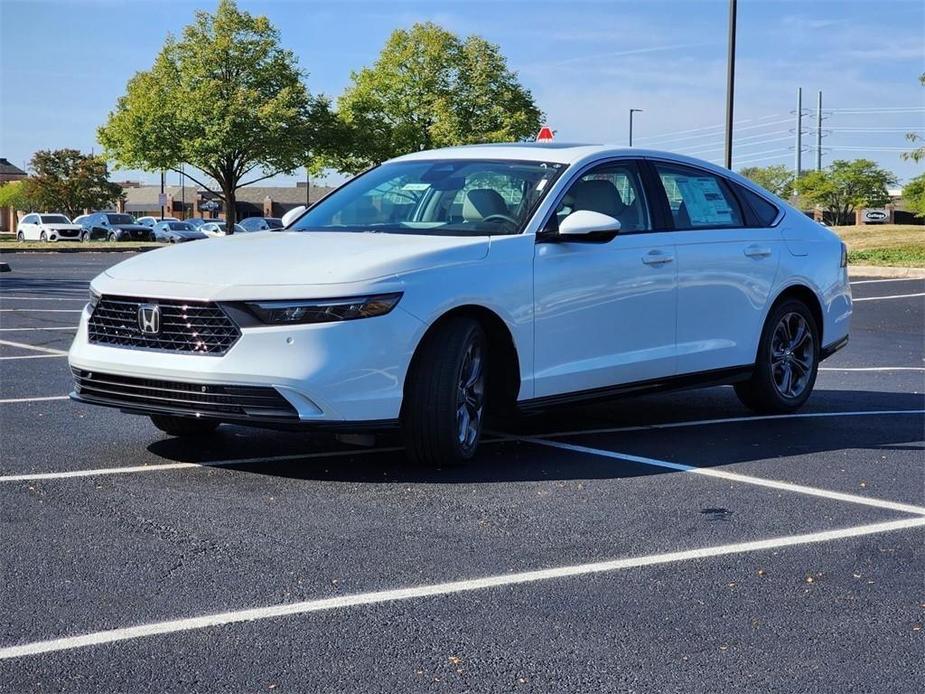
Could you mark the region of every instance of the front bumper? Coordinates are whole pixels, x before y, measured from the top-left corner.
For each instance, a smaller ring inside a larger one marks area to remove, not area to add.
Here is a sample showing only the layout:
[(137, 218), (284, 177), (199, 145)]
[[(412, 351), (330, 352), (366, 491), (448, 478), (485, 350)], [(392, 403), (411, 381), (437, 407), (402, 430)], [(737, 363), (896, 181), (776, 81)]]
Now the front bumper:
[(127, 402), (125, 397), (75, 390), (72, 398), (138, 413), (178, 414), (249, 423), (288, 423), (326, 425), (349, 425), (353, 428), (375, 427), (398, 420), (405, 376), (416, 344), (425, 329), (423, 322), (397, 307), (387, 315), (339, 323), (242, 328), (239, 340), (222, 356), (109, 346), (89, 343), (87, 325), (89, 311), (85, 309), (68, 358), (73, 370), (112, 377), (177, 383), (210, 389), (253, 387), (274, 389), (291, 407), (295, 414), (274, 422), (251, 414), (183, 408), (179, 413), (169, 399), (161, 401)]

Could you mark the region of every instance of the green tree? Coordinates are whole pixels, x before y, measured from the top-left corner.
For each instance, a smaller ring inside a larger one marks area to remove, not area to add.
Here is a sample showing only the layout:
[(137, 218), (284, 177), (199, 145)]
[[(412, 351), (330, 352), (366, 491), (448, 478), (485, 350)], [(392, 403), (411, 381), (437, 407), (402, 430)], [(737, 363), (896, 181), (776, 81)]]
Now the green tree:
[(834, 216), (836, 224), (850, 224), (852, 214), (857, 207), (875, 207), (887, 204), (890, 199), (886, 187), (895, 184), (897, 180), (894, 174), (877, 166), (875, 162), (863, 158), (851, 161), (837, 160), (824, 170), (808, 172), (799, 179), (798, 187), (801, 195), (808, 201), (820, 205)]
[(122, 187), (109, 181), (106, 161), (99, 156), (85, 155), (74, 149), (55, 150), (43, 150), (36, 152), (29, 163), (34, 175), (21, 181), (20, 204), (35, 209), (64, 212), (71, 217), (81, 214), (83, 210), (110, 206), (123, 195)]
[(392, 32), (374, 65), (351, 74), (351, 83), (337, 102), (337, 113), (349, 133), (349, 153), (332, 161), (333, 166), (343, 171), (354, 172), (401, 154), (430, 148), (474, 143), (524, 140), (537, 132), (543, 117), (530, 92), (521, 84), (498, 47), (477, 36), (469, 36), (463, 40), (434, 23), (421, 23)]
[[(313, 163), (314, 151), (331, 143), (329, 129), (332, 119), (327, 99), (310, 96), (292, 51), (281, 48), (278, 33), (266, 18), (240, 11), (233, 0), (221, 0), (214, 14), (199, 10), (194, 23), (184, 28), (181, 39), (168, 38), (150, 70), (139, 72), (128, 82), (126, 91), (97, 134), (106, 154), (121, 167), (177, 171), (186, 164), (186, 175), (202, 187), (215, 193), (224, 201), (226, 220), (236, 222), (236, 191), (242, 187)], [(206, 176), (191, 175), (189, 167), (202, 171)], [(202, 179), (207, 177), (216, 182), (208, 186)]]
[(925, 174), (921, 174), (906, 183), (903, 187), (902, 197), (905, 205), (908, 210), (918, 217), (925, 218)]
[(793, 194), (795, 177), (793, 172), (787, 165), (771, 165), (764, 167), (745, 167), (739, 173), (781, 198), (788, 198)]
[(29, 192), (24, 180), (13, 181), (0, 185), (0, 208), (11, 207), (18, 211), (30, 211), (36, 208), (28, 194)]
[[(917, 162), (922, 161), (925, 157), (925, 146), (920, 146), (910, 151), (902, 153), (902, 158), (906, 160), (911, 160)], [(906, 133), (906, 139), (910, 142), (914, 143), (924, 140), (925, 136), (914, 132)], [(925, 87), (925, 73), (922, 73), (919, 77), (920, 84)]]

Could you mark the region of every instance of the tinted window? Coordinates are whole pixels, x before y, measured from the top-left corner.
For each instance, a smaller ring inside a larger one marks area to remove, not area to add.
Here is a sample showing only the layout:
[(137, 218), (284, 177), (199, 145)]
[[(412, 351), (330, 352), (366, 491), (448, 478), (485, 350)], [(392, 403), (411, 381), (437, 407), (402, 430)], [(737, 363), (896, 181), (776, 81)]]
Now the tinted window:
[(596, 168), (585, 174), (570, 187), (557, 206), (556, 211), (547, 226), (547, 230), (556, 230), (560, 222), (573, 212), (581, 210), (594, 211), (620, 220), (621, 233), (650, 230), (651, 226), (636, 165), (631, 162), (623, 162), (604, 165)]
[(164, 223), (169, 229), (176, 230), (184, 230), (188, 231), (193, 229), (192, 225), (184, 222), (168, 222)]
[(134, 218), (129, 215), (123, 214), (108, 214), (104, 216), (106, 216), (108, 220), (111, 224), (134, 224), (135, 222)]
[(744, 226), (742, 214), (730, 190), (721, 177), (706, 171), (684, 167), (679, 167), (655, 162), (655, 166), (665, 191), (674, 221), (675, 229), (686, 229), (736, 227)]
[(265, 222), (269, 229), (275, 229), (282, 228), (282, 223), (281, 219), (275, 218), (266, 218)]
[(778, 208), (770, 202), (761, 196), (742, 186), (736, 186), (736, 192), (746, 205), (750, 207), (758, 221), (759, 226), (770, 226), (778, 216), (779, 212)]

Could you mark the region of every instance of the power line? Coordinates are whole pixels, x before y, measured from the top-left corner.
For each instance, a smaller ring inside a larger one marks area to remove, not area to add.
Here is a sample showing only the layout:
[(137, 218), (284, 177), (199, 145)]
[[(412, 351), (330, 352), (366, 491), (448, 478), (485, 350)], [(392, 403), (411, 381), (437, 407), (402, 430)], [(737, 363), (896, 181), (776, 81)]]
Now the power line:
[[(761, 146), (768, 143), (790, 140), (793, 135), (788, 135), (782, 137), (762, 139), (752, 142), (743, 144), (737, 141), (734, 145), (734, 149), (754, 147), (757, 146)], [(723, 149), (723, 145), (701, 148), (693, 150), (681, 150), (688, 155), (694, 155), (700, 153), (715, 151)]]
[[(722, 132), (701, 133), (703, 134), (667, 138), (669, 137), (659, 138), (655, 140), (656, 144), (666, 143), (671, 144), (687, 140), (696, 140), (706, 138), (714, 138), (722, 136)], [(773, 121), (736, 128), (736, 131), (751, 130), (768, 127), (790, 122), (790, 118)], [(637, 141), (642, 138), (636, 138)], [(651, 135), (648, 139), (652, 139)]]
[[(699, 132), (706, 130), (722, 130), (725, 126), (724, 122), (716, 125), (704, 126), (685, 130), (671, 131), (655, 135), (638, 137), (637, 136), (636, 140), (660, 139), (677, 135)], [(778, 117), (783, 114), (769, 114), (758, 118), (742, 119), (733, 123), (737, 125), (748, 123), (759, 120), (766, 120), (772, 118)]]

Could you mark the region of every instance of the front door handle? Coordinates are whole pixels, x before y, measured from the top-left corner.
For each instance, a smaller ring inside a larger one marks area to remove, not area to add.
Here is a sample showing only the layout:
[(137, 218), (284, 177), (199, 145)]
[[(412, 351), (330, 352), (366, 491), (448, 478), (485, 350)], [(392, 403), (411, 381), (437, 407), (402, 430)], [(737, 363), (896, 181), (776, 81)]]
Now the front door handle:
[(772, 250), (769, 248), (756, 245), (750, 245), (744, 250), (744, 254), (749, 257), (756, 258), (763, 258), (772, 255)]
[(641, 257), (641, 259), (644, 264), (656, 266), (673, 262), (674, 257), (661, 251), (654, 250)]

